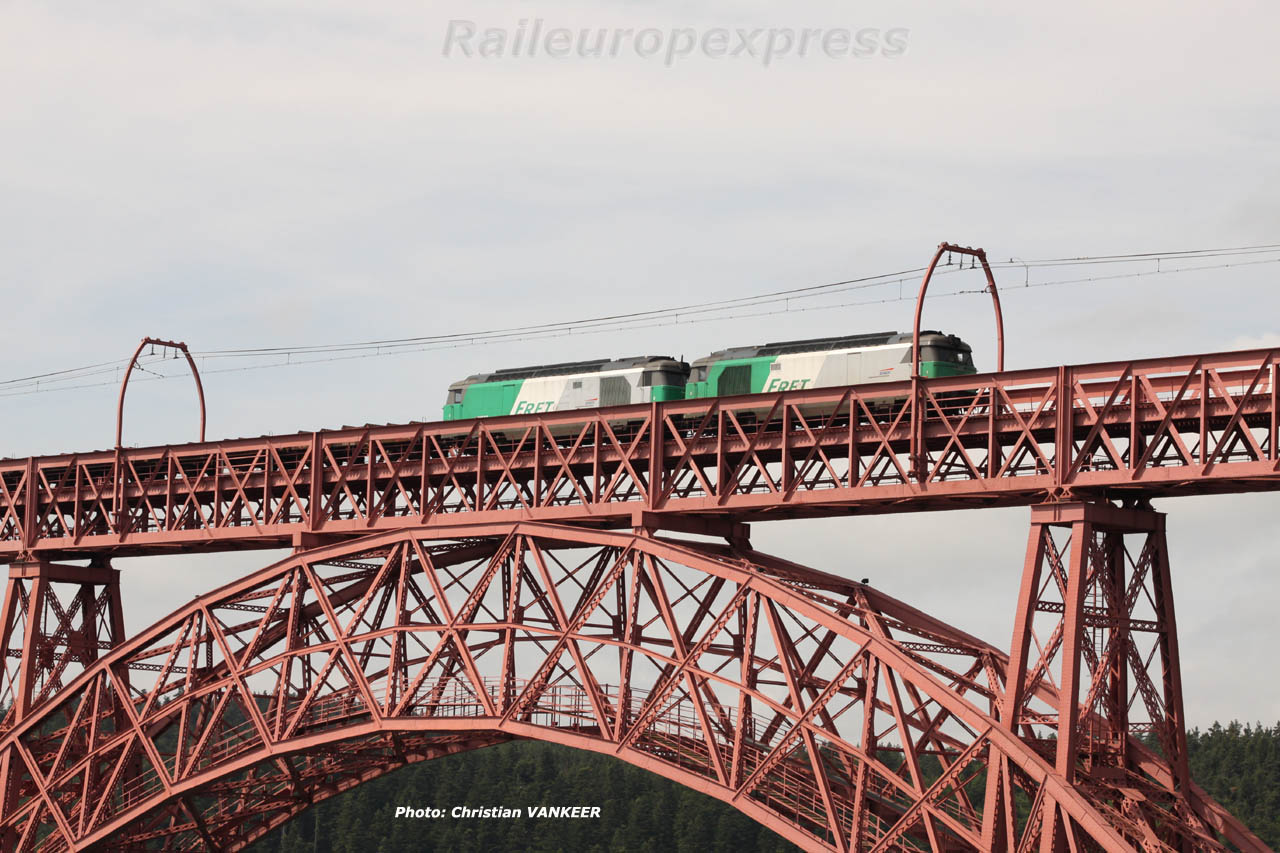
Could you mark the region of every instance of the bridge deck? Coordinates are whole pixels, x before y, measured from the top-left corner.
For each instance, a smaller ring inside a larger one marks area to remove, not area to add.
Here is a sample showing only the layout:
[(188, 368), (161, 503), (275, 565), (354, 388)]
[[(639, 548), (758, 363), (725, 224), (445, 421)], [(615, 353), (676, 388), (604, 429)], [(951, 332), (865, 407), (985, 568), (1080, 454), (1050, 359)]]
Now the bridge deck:
[(606, 526), (656, 524), (717, 531), (723, 523), (792, 517), (1029, 504), (1067, 495), (1122, 497), (1246, 491), (1280, 487), (1277, 429), (1280, 349), (1249, 351), (1037, 369), (906, 383), (866, 385), (442, 423), (419, 423), (0, 461), (0, 562), (31, 557), (279, 547), (408, 526), (435, 528), (445, 537), (519, 520), (574, 522)]

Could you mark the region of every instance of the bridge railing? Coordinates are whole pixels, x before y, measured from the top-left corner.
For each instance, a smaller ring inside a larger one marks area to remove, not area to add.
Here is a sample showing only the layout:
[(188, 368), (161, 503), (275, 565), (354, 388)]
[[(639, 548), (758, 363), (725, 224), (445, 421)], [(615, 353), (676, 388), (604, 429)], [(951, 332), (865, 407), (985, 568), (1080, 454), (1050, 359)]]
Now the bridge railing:
[[(704, 766), (708, 752), (699, 718), (686, 703), (674, 703), (662, 709), (648, 726), (646, 751), (677, 767), (697, 768)], [(288, 721), (304, 710), (296, 729), (297, 737), (340, 728), (370, 714), (369, 704), (360, 689), (348, 687), (310, 699), (297, 694), (286, 699), (282, 715)], [(416, 694), (420, 698), (406, 705), (400, 717), (420, 719), (482, 719), (488, 713), (471, 687), (453, 678), (423, 681)], [(599, 729), (588, 692), (577, 685), (558, 684), (544, 688), (523, 719), (542, 727), (591, 731)], [(245, 715), (238, 719), (227, 717), (227, 722), (180, 771), (184, 779), (262, 748), (257, 722)], [(824, 820), (824, 807), (804, 759), (794, 766), (784, 760), (769, 771), (769, 781), (774, 791), (784, 791), (796, 808), (812, 815), (815, 821)], [(149, 764), (120, 789), (115, 811), (124, 811), (159, 794), (166, 785), (156, 768)], [(495, 706), (505, 712), (504, 696), (516, 697), (528, 686), (528, 679), (517, 679), (506, 685), (498, 677), (481, 680)], [(743, 746), (745, 771), (753, 771), (770, 751), (771, 744), (747, 739)], [(628, 720), (639, 719), (651, 695), (647, 689), (629, 689)], [(277, 717), (276, 696), (254, 693), (258, 711), (265, 717)], [(599, 686), (611, 715), (618, 713), (618, 687), (611, 685)], [(753, 731), (764, 732), (777, 725), (775, 716), (753, 713)], [(736, 709), (728, 707), (718, 709), (731, 731), (735, 725)], [(883, 796), (896, 797), (902, 793), (886, 785)], [(117, 735), (123, 741), (133, 737), (127, 729)], [(386, 704), (386, 695), (372, 697), (380, 705)], [(175, 768), (165, 766), (171, 777)], [(656, 747), (665, 742), (667, 750)]]

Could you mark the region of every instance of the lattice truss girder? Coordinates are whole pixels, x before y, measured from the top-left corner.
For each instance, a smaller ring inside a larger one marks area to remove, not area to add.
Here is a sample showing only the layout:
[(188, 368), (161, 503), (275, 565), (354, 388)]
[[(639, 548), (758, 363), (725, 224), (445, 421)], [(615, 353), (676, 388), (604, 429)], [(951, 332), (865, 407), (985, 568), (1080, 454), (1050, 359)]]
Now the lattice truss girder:
[[(4, 791), (0, 846), (13, 850), (87, 848), (238, 849), (317, 800), (407, 763), (515, 737), (538, 738), (611, 754), (724, 800), (809, 850), (971, 850), (1002, 837), (1014, 848), (1129, 850), (1169, 834), (1166, 826), (1067, 779), (1024, 733), (999, 722), (1008, 659), (990, 646), (865, 586), (738, 547), (522, 523), (501, 538), (432, 545), (407, 530), (300, 554), (194, 601), (111, 653), (0, 739)], [(1191, 847), (1217, 848), (1212, 826), (1244, 849), (1265, 849), (1201, 793), (1175, 794), (1169, 765), (1131, 739), (1126, 747), (1146, 771), (1146, 791), (1184, 804), (1186, 815), (1172, 815)], [(1043, 678), (1026, 691), (1036, 702), (1058, 704), (1053, 684)], [(989, 808), (987, 778), (996, 767), (995, 787), (1012, 809)], [(1056, 823), (1024, 817), (1031, 807)]]
[(409, 526), (590, 519), (624, 524), (637, 512), (769, 517), (1038, 502), (1050, 495), (1209, 493), (1280, 487), (1280, 350), (1255, 351), (1065, 367), (844, 388), (829, 388), (457, 422), (397, 425), (0, 462), (0, 555), (51, 553), (264, 547), (309, 534), (346, 536)]

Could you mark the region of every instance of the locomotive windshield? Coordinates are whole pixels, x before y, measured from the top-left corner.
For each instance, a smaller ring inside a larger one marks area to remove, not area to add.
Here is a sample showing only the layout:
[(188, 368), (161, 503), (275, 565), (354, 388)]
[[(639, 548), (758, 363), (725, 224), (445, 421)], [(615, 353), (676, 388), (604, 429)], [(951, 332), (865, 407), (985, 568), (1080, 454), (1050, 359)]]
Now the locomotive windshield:
[(942, 345), (936, 344), (921, 346), (920, 362), (942, 362), (954, 364), (970, 368), (974, 366), (970, 346), (962, 343), (958, 345)]
[(641, 379), (641, 387), (662, 386), (683, 386), (687, 381), (686, 375), (682, 372), (667, 370), (653, 370), (643, 372)]

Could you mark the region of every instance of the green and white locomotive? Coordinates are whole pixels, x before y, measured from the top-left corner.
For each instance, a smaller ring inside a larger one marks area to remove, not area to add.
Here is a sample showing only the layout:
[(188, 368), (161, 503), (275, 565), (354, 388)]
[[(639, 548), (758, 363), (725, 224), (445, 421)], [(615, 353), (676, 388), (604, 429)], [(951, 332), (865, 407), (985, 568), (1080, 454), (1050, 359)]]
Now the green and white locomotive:
[[(444, 421), (485, 417), (617, 406), (658, 401), (740, 395), (907, 380), (911, 378), (912, 335), (895, 332), (772, 343), (721, 350), (689, 364), (664, 355), (534, 366), (471, 376), (450, 386), (444, 410)], [(920, 375), (927, 378), (975, 374), (970, 345), (955, 336), (932, 331), (922, 332), (920, 340)]]
[(689, 364), (666, 356), (644, 356), (621, 359), (574, 362), (502, 370), (489, 374), (473, 375), (450, 386), (442, 419), (448, 421), (493, 416), (607, 407), (683, 398), (689, 373)]
[[(912, 335), (893, 332), (774, 343), (721, 350), (694, 362), (685, 396), (689, 398), (715, 397), (907, 380), (911, 378)], [(932, 331), (920, 333), (920, 376), (940, 377), (975, 373), (970, 346), (957, 337)]]

